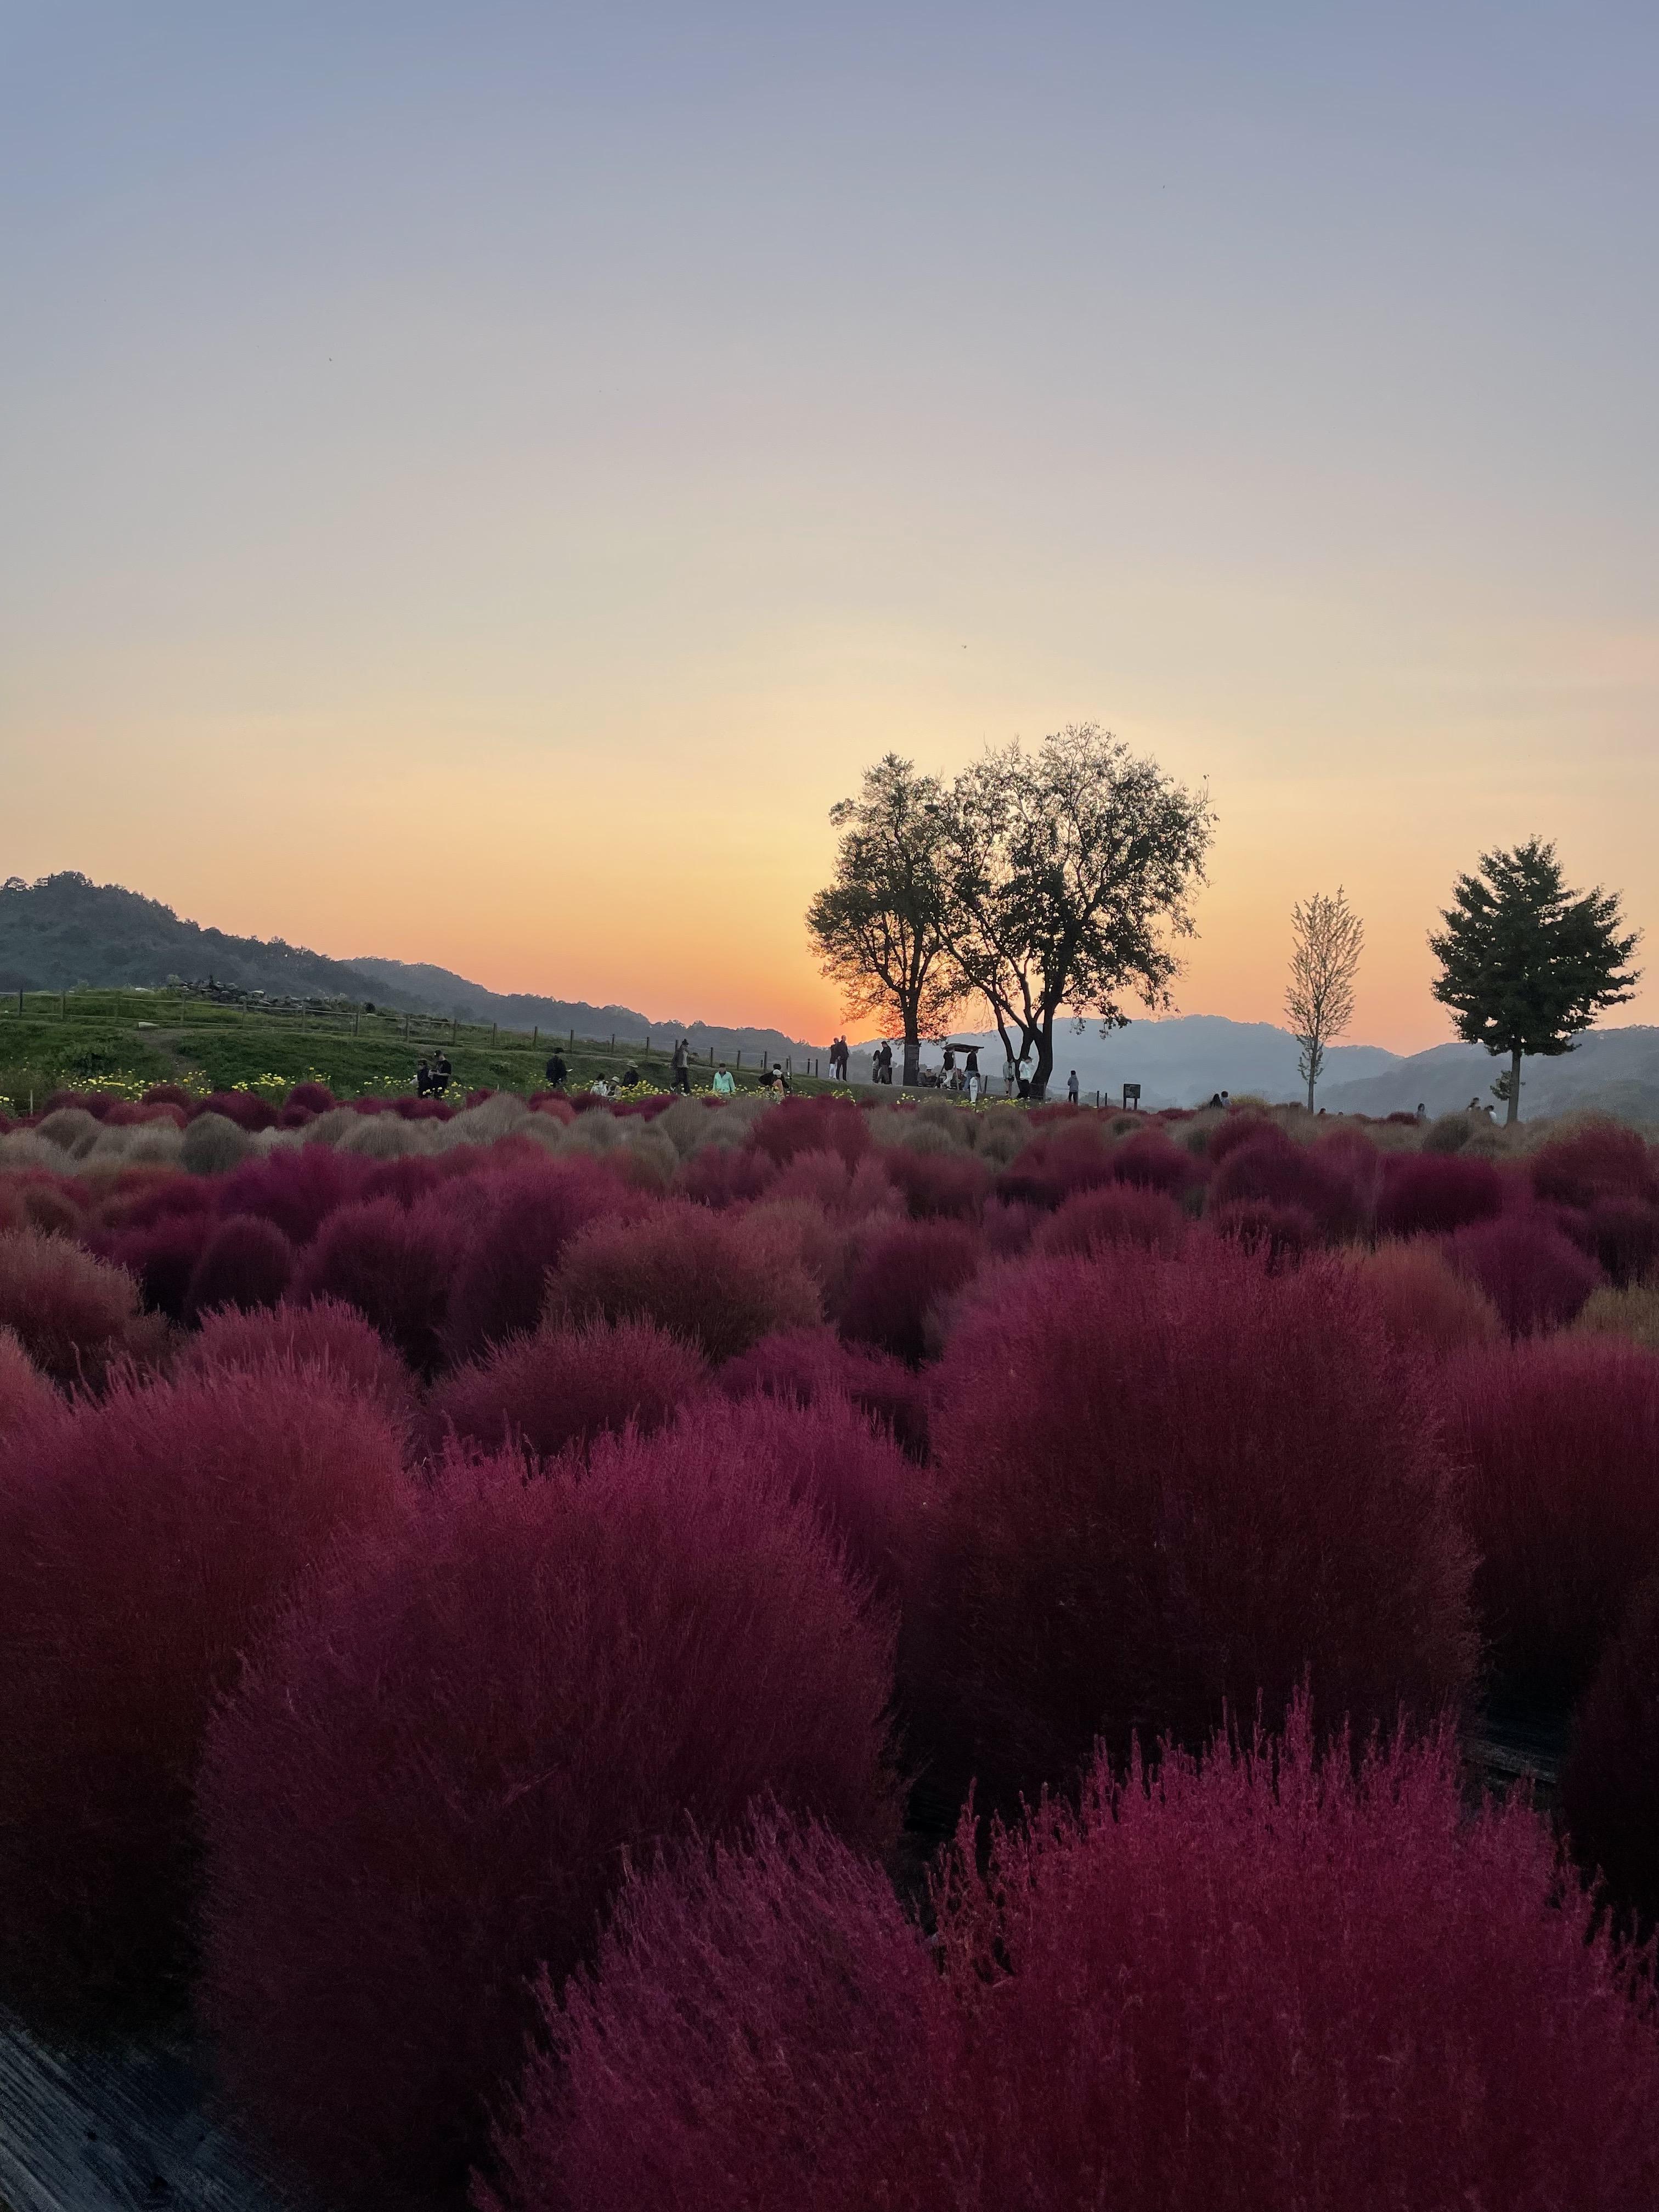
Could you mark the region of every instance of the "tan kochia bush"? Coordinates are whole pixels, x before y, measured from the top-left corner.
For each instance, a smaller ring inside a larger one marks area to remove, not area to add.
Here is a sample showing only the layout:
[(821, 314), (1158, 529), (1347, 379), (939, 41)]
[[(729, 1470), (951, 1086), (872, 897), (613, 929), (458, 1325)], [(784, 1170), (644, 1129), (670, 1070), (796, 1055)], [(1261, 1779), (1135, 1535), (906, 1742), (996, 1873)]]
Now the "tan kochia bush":
[(643, 1317), (699, 1346), (712, 1362), (731, 1358), (775, 1330), (807, 1326), (823, 1318), (818, 1291), (787, 1243), (771, 1231), (685, 1200), (672, 1199), (640, 1220), (598, 1222), (574, 1239), (550, 1280), (546, 1311), (550, 1320)]
[(66, 1106), (45, 1115), (36, 1127), (36, 1133), (42, 1140), (56, 1146), (61, 1152), (77, 1157), (89, 1149), (99, 1135), (100, 1126), (95, 1117), (82, 1109)]
[(179, 1156), (181, 1166), (190, 1174), (211, 1175), (227, 1172), (249, 1157), (251, 1144), (247, 1134), (226, 1117), (215, 1113), (203, 1113), (191, 1121), (184, 1133)]
[(1659, 1284), (1649, 1282), (1621, 1289), (1608, 1287), (1594, 1291), (1574, 1324), (1580, 1330), (1593, 1334), (1608, 1334), (1622, 1336), (1650, 1350), (1659, 1352)]
[(337, 1139), (337, 1148), (342, 1153), (378, 1160), (398, 1159), (426, 1148), (412, 1126), (392, 1115), (353, 1115), (356, 1126), (345, 1133)]

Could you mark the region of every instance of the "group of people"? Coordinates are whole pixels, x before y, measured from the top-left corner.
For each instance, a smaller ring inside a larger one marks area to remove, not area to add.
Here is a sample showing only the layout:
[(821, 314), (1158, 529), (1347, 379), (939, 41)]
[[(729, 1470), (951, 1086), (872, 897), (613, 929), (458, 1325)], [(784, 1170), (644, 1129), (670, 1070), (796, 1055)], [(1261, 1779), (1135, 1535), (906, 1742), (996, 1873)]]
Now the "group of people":
[(417, 1097), (443, 1097), (453, 1078), (452, 1064), (447, 1054), (441, 1049), (430, 1061), (425, 1056), (419, 1060), (416, 1074), (416, 1094)]

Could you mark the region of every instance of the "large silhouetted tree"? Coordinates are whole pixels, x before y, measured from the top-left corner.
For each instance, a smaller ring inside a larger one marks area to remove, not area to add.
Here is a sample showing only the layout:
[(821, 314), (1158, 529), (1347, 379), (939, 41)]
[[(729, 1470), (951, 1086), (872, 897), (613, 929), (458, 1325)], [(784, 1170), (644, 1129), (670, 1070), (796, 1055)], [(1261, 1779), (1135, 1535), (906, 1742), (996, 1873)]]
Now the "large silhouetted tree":
[(921, 1037), (939, 1030), (948, 1018), (956, 992), (947, 948), (949, 909), (945, 876), (948, 817), (944, 790), (936, 779), (917, 773), (912, 763), (890, 753), (866, 772), (858, 799), (840, 801), (830, 816), (840, 832), (834, 881), (814, 897), (807, 911), (807, 927), (826, 975), (837, 982), (849, 1012), (891, 1019), (903, 1038), (902, 1082), (913, 1086), (917, 1079)]
[(1432, 987), (1434, 996), (1453, 1011), (1458, 1036), (1510, 1062), (1493, 1089), (1506, 1103), (1508, 1122), (1518, 1120), (1522, 1057), (1564, 1054), (1603, 1010), (1629, 1000), (1639, 975), (1625, 966), (1639, 940), (1639, 932), (1622, 933), (1620, 896), (1596, 889), (1581, 893), (1568, 890), (1553, 847), (1534, 837), (1514, 850), (1483, 854), (1478, 874), (1460, 876), (1440, 931), (1430, 933), (1429, 944), (1443, 970)]
[(1054, 1066), (1054, 1024), (1063, 1011), (1109, 1030), (1127, 1022), (1119, 1000), (1130, 992), (1152, 1010), (1165, 1006), (1179, 966), (1170, 941), (1194, 932), (1188, 902), (1213, 831), (1206, 794), (1191, 793), (1096, 725), (1077, 725), (1046, 738), (1029, 754), (1018, 743), (988, 753), (956, 781), (951, 797), (950, 947), (961, 991), (986, 1000), (1012, 1061), (1035, 1055), (1030, 1095), (1042, 1098)]
[(1364, 940), (1364, 922), (1348, 906), (1341, 886), (1334, 896), (1316, 893), (1292, 909), (1292, 952), (1285, 1006), (1300, 1048), (1299, 1071), (1308, 1085), (1308, 1108), (1311, 1113), (1327, 1047), (1348, 1027), (1353, 1011), (1353, 986)]

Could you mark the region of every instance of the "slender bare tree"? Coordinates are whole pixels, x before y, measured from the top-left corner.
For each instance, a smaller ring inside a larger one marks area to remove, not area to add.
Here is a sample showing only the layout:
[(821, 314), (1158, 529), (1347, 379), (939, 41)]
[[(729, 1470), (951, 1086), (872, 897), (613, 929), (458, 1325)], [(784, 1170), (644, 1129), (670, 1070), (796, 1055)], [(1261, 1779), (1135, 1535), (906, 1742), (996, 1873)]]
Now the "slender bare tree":
[(1316, 1085), (1322, 1073), (1327, 1046), (1345, 1032), (1353, 1015), (1353, 987), (1364, 941), (1364, 922), (1349, 907), (1341, 885), (1334, 896), (1317, 893), (1292, 908), (1293, 945), (1285, 1006), (1301, 1049), (1298, 1067), (1308, 1085), (1308, 1108), (1313, 1111)]
[(903, 1038), (902, 1081), (907, 1087), (918, 1083), (920, 1040), (944, 1025), (957, 993), (948, 957), (949, 910), (943, 874), (947, 824), (944, 791), (935, 777), (918, 774), (912, 763), (890, 753), (866, 771), (859, 798), (840, 801), (830, 816), (839, 832), (835, 879), (813, 898), (806, 917), (810, 939), (821, 957), (823, 973), (840, 986), (849, 1012), (896, 1019)]

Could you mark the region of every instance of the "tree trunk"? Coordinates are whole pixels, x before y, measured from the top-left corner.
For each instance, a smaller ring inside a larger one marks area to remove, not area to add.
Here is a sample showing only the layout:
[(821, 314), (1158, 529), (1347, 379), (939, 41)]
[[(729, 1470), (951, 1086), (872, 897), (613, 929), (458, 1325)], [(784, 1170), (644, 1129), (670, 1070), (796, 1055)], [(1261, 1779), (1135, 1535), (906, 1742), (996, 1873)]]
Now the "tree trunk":
[(1310, 1072), (1308, 1080), (1308, 1091), (1307, 1106), (1309, 1113), (1312, 1115), (1315, 1109), (1315, 1095), (1316, 1078)]
[(1518, 1121), (1521, 1086), (1522, 1049), (1517, 1045), (1512, 1050), (1507, 1103), (1506, 1125), (1514, 1125)]
[(1036, 1056), (1030, 1086), (1030, 1097), (1033, 1102), (1046, 1099), (1047, 1087), (1054, 1069), (1054, 1048), (1052, 1030), (1052, 1015), (1044, 1019), (1038, 1030), (1036, 1040)]
[(907, 1088), (917, 1088), (919, 1078), (920, 1039), (913, 1021), (907, 1021), (903, 1042), (902, 1070), (902, 1085)]

